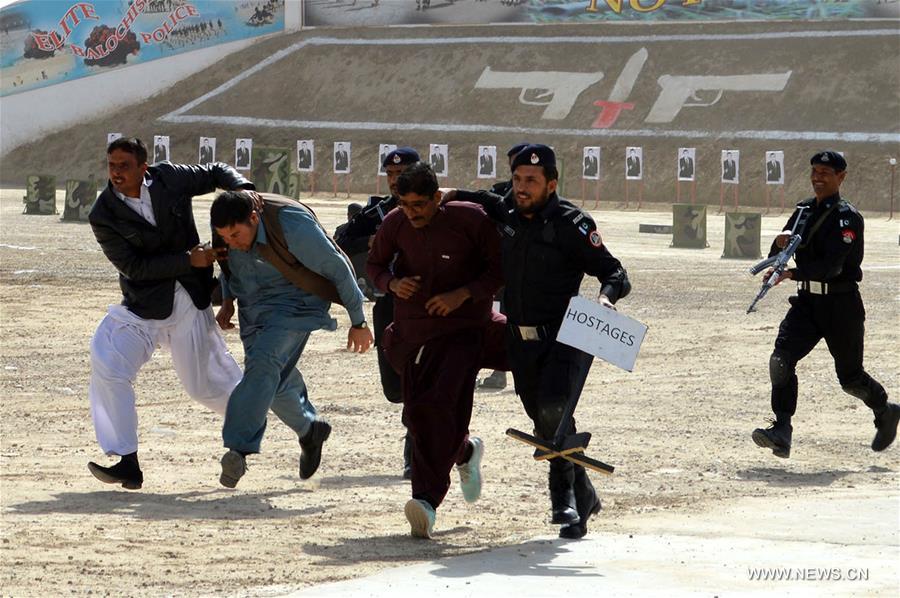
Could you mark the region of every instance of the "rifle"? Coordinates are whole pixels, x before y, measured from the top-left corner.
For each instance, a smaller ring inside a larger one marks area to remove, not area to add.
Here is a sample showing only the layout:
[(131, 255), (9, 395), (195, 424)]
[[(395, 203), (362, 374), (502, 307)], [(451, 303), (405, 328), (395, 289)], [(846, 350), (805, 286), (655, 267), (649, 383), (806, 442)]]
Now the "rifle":
[(755, 310), (756, 305), (777, 283), (787, 267), (788, 262), (793, 256), (800, 244), (802, 239), (800, 234), (796, 232), (801, 221), (802, 212), (807, 206), (798, 206), (798, 214), (791, 231), (791, 235), (785, 247), (777, 254), (761, 261), (749, 269), (750, 274), (754, 276), (768, 267), (774, 268), (771, 274), (763, 283), (760, 290), (746, 311), (747, 315)]

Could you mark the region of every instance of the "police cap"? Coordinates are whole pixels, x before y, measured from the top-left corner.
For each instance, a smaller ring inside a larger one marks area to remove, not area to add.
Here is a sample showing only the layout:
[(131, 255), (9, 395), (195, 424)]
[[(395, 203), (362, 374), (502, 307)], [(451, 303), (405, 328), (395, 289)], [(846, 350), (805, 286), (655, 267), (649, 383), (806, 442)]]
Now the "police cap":
[(347, 214), (348, 218), (351, 218), (364, 209), (364, 205), (354, 202), (347, 205)]
[(524, 147), (515, 157), (511, 165), (511, 170), (514, 171), (518, 166), (525, 165), (548, 167), (556, 167), (555, 152), (549, 147), (542, 144), (531, 144)]
[(827, 150), (816, 153), (812, 157), (809, 164), (814, 165), (818, 164), (831, 167), (837, 172), (841, 172), (845, 170), (847, 166), (846, 161), (842, 155), (835, 151), (831, 150)]
[(382, 167), (387, 167), (393, 165), (405, 165), (414, 163), (420, 160), (419, 154), (412, 147), (399, 147), (389, 153), (388, 153), (382, 163)]
[(509, 149), (507, 153), (507, 157), (511, 158), (520, 152), (524, 148), (530, 144), (526, 143), (521, 143), (513, 146)]

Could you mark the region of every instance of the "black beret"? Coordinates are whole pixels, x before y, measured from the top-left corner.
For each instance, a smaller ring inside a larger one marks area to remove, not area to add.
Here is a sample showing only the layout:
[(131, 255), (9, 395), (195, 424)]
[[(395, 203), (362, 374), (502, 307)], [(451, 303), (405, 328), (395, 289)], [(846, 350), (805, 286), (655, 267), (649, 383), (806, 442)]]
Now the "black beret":
[(837, 173), (846, 170), (847, 165), (846, 161), (842, 155), (835, 151), (827, 150), (814, 154), (810, 160), (811, 165), (821, 164), (822, 165), (832, 167)]
[(411, 164), (420, 161), (420, 156), (412, 147), (399, 147), (387, 154), (382, 164), (382, 168), (393, 165), (402, 165)]
[(508, 150), (507, 156), (511, 158), (517, 154), (523, 149), (529, 145), (528, 143), (521, 143), (515, 145)]
[(511, 165), (511, 170), (514, 171), (518, 166), (525, 165), (552, 167), (556, 167), (555, 155), (554, 150), (545, 145), (539, 144), (531, 144), (524, 147), (516, 156)]

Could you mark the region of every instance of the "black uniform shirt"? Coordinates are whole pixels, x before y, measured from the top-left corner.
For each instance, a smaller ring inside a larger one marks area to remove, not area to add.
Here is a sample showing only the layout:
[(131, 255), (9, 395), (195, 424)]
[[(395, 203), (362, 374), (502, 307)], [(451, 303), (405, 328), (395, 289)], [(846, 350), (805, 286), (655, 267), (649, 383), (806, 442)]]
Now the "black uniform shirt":
[(491, 192), (495, 194), (500, 196), (504, 196), (508, 194), (512, 188), (512, 180), (506, 181), (498, 182), (491, 186)]
[[(818, 205), (815, 198), (807, 199), (797, 205), (806, 206), (810, 213), (804, 216), (806, 223), (800, 232), (802, 241), (794, 256), (797, 267), (792, 270), (794, 280), (802, 281), (841, 282), (858, 282), (862, 280), (861, 264), (864, 252), (864, 222), (862, 217), (854, 206), (841, 198), (838, 193), (827, 198)], [(785, 230), (791, 230), (800, 210), (795, 210), (785, 226)], [(777, 254), (780, 250), (773, 241), (769, 256)], [(816, 224), (826, 212), (825, 220), (816, 228)]]
[(502, 198), (486, 191), (476, 192), (457, 191), (456, 199), (481, 204), (491, 218), (498, 222), (502, 237), (504, 288), (504, 308), (509, 322), (519, 325), (554, 325), (563, 320), (570, 298), (577, 295), (585, 273), (597, 277), (603, 285), (602, 292), (614, 302), (628, 294), (630, 287), (626, 273), (619, 260), (612, 256), (603, 243), (591, 217), (569, 202), (552, 193), (545, 207), (530, 219), (523, 217)]
[(397, 198), (390, 196), (379, 197), (371, 196), (365, 208), (350, 219), (340, 230), (335, 232), (335, 241), (346, 254), (351, 255), (368, 250), (368, 238), (375, 234), (387, 214), (397, 206)]

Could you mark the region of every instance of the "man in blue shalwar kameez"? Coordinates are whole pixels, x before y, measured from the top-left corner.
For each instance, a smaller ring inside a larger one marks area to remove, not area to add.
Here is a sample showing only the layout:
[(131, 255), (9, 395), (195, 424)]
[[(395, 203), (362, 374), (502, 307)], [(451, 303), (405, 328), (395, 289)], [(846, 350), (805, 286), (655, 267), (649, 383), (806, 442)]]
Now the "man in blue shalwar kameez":
[(298, 202), (281, 196), (264, 194), (261, 207), (250, 195), (240, 192), (224, 192), (217, 197), (211, 208), (212, 225), (228, 246), (228, 275), (223, 277), (223, 304), (215, 318), (223, 329), (233, 328), (234, 298), (238, 303), (240, 332), (245, 351), (244, 376), (230, 396), (223, 429), (224, 446), (229, 450), (222, 459), (221, 484), (233, 488), (246, 471), (246, 455), (259, 452), (269, 409), (298, 434), (301, 447), (299, 474), (302, 479), (310, 478), (319, 466), (322, 446), (331, 432), (331, 424), (317, 416), (302, 376), (296, 366), (312, 331), (320, 329), (336, 330), (336, 321), (328, 315), (331, 301), (342, 303), (350, 316), (347, 349), (362, 353), (372, 345), (372, 335), (366, 324), (362, 305), (364, 299), (349, 261), (322, 228), (312, 211)]

